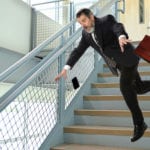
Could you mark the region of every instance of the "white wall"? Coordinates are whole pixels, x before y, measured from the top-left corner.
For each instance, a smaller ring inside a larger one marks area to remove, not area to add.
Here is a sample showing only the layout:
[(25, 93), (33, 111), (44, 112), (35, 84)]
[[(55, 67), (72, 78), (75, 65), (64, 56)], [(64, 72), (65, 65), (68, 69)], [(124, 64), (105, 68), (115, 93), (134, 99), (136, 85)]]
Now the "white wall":
[(120, 13), (120, 21), (123, 22), (129, 35), (130, 39), (132, 39), (134, 41), (138, 41), (142, 40), (145, 34), (148, 34), (148, 28), (147, 30), (148, 24), (148, 23), (150, 20), (150, 10), (149, 8), (150, 4), (150, 0), (144, 0), (145, 8), (144, 12), (145, 18), (145, 22), (141, 24), (139, 22), (139, 0), (126, 0), (125, 2), (126, 6), (125, 13), (123, 14)]
[(20, 0), (0, 0), (0, 46), (8, 49), (13, 50), (17, 52), (25, 54), (28, 52), (29, 52), (30, 44), (30, 35), (31, 9), (29, 6), (22, 1)]

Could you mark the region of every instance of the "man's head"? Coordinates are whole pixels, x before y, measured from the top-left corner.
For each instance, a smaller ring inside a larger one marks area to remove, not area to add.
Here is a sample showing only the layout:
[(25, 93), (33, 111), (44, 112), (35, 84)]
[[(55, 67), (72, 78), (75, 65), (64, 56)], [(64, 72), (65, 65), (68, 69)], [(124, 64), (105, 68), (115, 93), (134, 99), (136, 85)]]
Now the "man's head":
[(90, 9), (85, 8), (80, 10), (79, 10), (76, 15), (77, 20), (86, 31), (86, 32), (90, 33), (94, 31), (94, 23), (95, 25), (94, 21), (95, 22), (93, 13), (92, 12)]

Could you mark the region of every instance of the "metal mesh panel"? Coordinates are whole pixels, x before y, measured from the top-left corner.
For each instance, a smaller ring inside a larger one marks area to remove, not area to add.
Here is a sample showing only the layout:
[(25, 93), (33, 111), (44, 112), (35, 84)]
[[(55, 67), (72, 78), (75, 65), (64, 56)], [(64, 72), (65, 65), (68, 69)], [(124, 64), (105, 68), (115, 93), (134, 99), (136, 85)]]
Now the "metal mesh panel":
[[(41, 43), (50, 36), (52, 35), (62, 28), (63, 26), (54, 20), (53, 20), (50, 18), (49, 18), (40, 12), (38, 12), (36, 13), (37, 17), (36, 15), (37, 20), (36, 29), (36, 44), (35, 46), (40, 44)], [(50, 48), (53, 48), (53, 44), (52, 47)]]
[(33, 41), (34, 45), (34, 47), (41, 43), (42, 42), (50, 36), (56, 33), (57, 32), (67, 24), (71, 21), (67, 18), (70, 18), (69, 13), (70, 15), (70, 6), (68, 5), (52, 6), (54, 7), (50, 6), (53, 4), (46, 4), (46, 7), (44, 7), (40, 5), (41, 8), (35, 8), (37, 9), (34, 14), (35, 14), (33, 18), (34, 20), (34, 33), (32, 34), (35, 34)]
[(34, 149), (38, 149), (44, 140), (53, 128), (55, 125), (58, 119), (58, 111), (57, 88), (57, 83), (55, 83), (55, 87), (53, 82), (56, 75), (56, 72), (54, 72), (55, 68), (53, 67), (57, 67), (57, 62), (56, 60), (53, 64), (38, 76), (35, 79), (13, 102), (5, 109), (0, 113), (0, 145), (2, 149), (3, 150), (9, 149), (14, 150), (30, 149), (30, 150)]

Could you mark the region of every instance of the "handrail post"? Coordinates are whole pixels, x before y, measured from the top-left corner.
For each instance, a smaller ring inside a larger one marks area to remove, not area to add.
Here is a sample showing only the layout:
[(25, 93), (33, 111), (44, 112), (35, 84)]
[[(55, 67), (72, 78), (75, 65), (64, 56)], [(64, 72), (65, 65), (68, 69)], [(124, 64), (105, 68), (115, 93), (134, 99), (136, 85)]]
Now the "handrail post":
[[(62, 122), (63, 114), (64, 114), (65, 104), (65, 82), (64, 78), (61, 78), (59, 82), (58, 89), (58, 110), (59, 118), (59, 122)], [(65, 53), (66, 52), (62, 53), (58, 59), (58, 72), (60, 73), (65, 63)], [(64, 41), (64, 37), (62, 34), (61, 39), (61, 43), (63, 46)]]
[[(120, 19), (118, 17), (118, 12), (125, 13), (125, 0), (120, 0), (119, 0), (115, 2), (115, 14), (116, 20)], [(122, 9), (119, 9), (118, 7), (118, 3), (121, 2), (122, 1), (123, 4)]]
[(30, 40), (31, 38), (30, 45), (30, 51), (32, 51), (37, 45), (37, 37), (36, 33), (37, 25), (37, 17), (36, 10), (33, 8), (32, 7), (31, 14), (32, 12), (31, 17), (31, 36)]
[[(75, 19), (74, 11), (75, 13), (74, 4), (73, 2), (72, 2), (70, 2), (70, 22)], [(72, 35), (75, 31), (75, 22), (70, 28), (70, 35)]]
[[(58, 108), (59, 118), (59, 122), (62, 122), (63, 114), (64, 114), (65, 104), (65, 82), (64, 78), (61, 78), (59, 82), (58, 89)], [(61, 71), (64, 65), (65, 61), (65, 53), (64, 53), (59, 57), (58, 64), (58, 72), (62, 72)]]

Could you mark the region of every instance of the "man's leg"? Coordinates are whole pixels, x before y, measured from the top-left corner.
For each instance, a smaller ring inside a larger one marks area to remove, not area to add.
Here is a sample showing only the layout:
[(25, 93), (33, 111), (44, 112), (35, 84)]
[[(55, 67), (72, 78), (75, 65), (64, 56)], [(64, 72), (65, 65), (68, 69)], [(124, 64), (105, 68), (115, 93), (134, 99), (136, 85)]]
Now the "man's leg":
[(134, 66), (129, 68), (127, 67), (122, 67), (120, 70), (121, 74), (120, 79), (120, 89), (124, 98), (126, 103), (130, 110), (132, 115), (134, 126), (134, 134), (132, 139), (130, 140), (133, 142), (139, 139), (144, 133), (147, 127), (145, 123), (144, 122), (144, 118), (141, 110), (139, 106), (137, 98), (137, 94), (134, 88), (133, 83), (134, 83), (137, 71), (137, 66)]
[(145, 81), (147, 80), (141, 80), (140, 76), (138, 72), (139, 71), (137, 71), (135, 76), (134, 87), (137, 93), (138, 94), (142, 94), (146, 93), (150, 91), (150, 80)]

